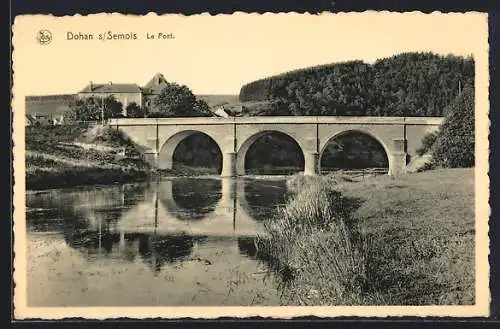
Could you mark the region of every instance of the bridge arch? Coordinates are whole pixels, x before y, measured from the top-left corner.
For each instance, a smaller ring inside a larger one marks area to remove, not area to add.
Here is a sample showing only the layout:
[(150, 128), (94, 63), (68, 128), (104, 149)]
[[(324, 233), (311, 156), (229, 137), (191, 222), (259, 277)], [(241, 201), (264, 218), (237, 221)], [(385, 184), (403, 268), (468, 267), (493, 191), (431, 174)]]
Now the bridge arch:
[(338, 132), (326, 139), (326, 142), (322, 145), (320, 150), (318, 164), (320, 173), (321, 169), (323, 156), (329, 144), (333, 141), (337, 139), (351, 134), (356, 135), (361, 135), (368, 136), (379, 144), (382, 148), (384, 152), (387, 159), (388, 167), (388, 172), (391, 173), (392, 158), (392, 154), (391, 150), (385, 141), (381, 138), (372, 132), (364, 129), (349, 129)]
[(289, 133), (278, 130), (271, 129), (269, 130), (265, 130), (255, 133), (246, 139), (237, 150), (236, 165), (236, 174), (239, 176), (245, 175), (245, 165), (247, 153), (252, 145), (260, 138), (266, 135), (273, 134), (277, 134), (285, 136), (294, 142), (298, 147), (301, 153), (302, 157), (305, 157), (304, 147), (300, 141)]
[[(158, 153), (158, 159), (157, 163), (159, 169), (172, 169), (174, 162), (174, 153), (182, 141), (191, 136), (195, 134), (200, 134), (212, 141), (217, 146), (222, 158), (222, 148), (220, 144), (215, 137), (211, 133), (206, 131), (192, 130), (185, 130), (178, 132), (169, 137), (162, 143)], [(223, 164), (221, 162), (220, 166)]]

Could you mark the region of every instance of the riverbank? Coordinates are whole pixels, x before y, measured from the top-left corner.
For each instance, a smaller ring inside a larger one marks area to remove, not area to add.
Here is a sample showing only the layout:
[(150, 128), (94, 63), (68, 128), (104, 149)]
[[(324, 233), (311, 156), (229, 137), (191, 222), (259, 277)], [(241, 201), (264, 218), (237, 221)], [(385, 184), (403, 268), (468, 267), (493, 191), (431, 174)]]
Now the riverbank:
[(271, 239), (262, 238), (260, 242), (260, 258), (266, 260), (280, 276), (283, 288), (282, 301), (283, 305), (422, 305), (474, 304), (474, 239), (475, 235), (474, 180), (473, 169), (440, 169), (399, 177), (379, 176), (357, 180), (339, 175), (331, 175), (311, 178), (298, 176), (288, 182), (289, 188), (295, 193), (276, 219), (266, 223), (266, 230), (271, 234)]
[(63, 187), (70, 187), (82, 185), (109, 184), (145, 180), (155, 175), (156, 171), (141, 158), (140, 149), (129, 140), (117, 131), (101, 126), (90, 126), (83, 124), (81, 125), (44, 126), (34, 126), (26, 127), (26, 189), (36, 190)]

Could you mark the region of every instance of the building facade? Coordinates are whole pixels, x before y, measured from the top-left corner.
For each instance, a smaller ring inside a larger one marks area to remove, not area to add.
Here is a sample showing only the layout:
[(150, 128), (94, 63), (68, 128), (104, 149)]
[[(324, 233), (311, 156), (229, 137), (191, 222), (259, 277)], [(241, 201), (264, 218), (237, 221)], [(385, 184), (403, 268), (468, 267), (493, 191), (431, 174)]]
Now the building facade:
[(138, 85), (134, 84), (117, 84), (110, 82), (107, 84), (95, 84), (91, 82), (83, 90), (78, 93), (78, 98), (80, 99), (93, 97), (106, 98), (110, 96), (114, 96), (116, 100), (120, 102), (123, 106), (123, 115), (127, 116), (126, 115), (126, 110), (127, 106), (131, 103), (135, 103), (139, 106), (143, 107), (143, 97), (141, 89)]
[(164, 77), (161, 73), (156, 73), (153, 77), (146, 85), (141, 88), (143, 96), (144, 102), (144, 107), (150, 107), (153, 103), (154, 100), (168, 84), (167, 80)]
[(110, 96), (114, 96), (116, 100), (122, 103), (123, 107), (123, 115), (127, 117), (126, 109), (129, 104), (134, 103), (143, 108), (149, 107), (152, 103), (155, 97), (159, 95), (164, 87), (167, 85), (167, 81), (161, 73), (157, 73), (144, 87), (141, 87), (136, 84), (127, 84), (110, 82), (106, 84), (96, 84), (91, 82), (82, 90), (78, 94), (79, 99), (94, 97), (105, 98)]

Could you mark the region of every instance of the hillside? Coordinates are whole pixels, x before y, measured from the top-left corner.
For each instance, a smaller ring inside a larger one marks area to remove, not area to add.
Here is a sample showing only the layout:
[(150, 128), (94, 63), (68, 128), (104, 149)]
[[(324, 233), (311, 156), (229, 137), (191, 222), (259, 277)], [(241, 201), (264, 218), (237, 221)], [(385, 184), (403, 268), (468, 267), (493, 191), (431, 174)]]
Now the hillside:
[(136, 145), (119, 132), (108, 127), (81, 125), (43, 126), (32, 126), (26, 127), (26, 189), (41, 189), (63, 187), (69, 187), (79, 185), (106, 184), (138, 180), (144, 180), (150, 177), (154, 172), (141, 156), (141, 148)]
[(460, 89), (467, 85), (474, 85), (474, 59), (449, 55), (442, 56), (431, 53), (405, 53), (378, 60), (373, 64), (368, 64), (361, 61), (354, 61), (317, 66), (293, 71), (251, 82), (242, 87), (239, 98), (241, 102), (256, 101), (267, 101), (270, 105), (259, 115), (362, 115), (385, 116), (439, 116), (446, 115), (444, 109), (457, 95)]
[(45, 115), (49, 114), (56, 115), (62, 115), (69, 111), (69, 106), (71, 102), (75, 99), (76, 95), (70, 94), (64, 95), (58, 95), (36, 96), (27, 96), (25, 100), (26, 102), (26, 114), (40, 114)]

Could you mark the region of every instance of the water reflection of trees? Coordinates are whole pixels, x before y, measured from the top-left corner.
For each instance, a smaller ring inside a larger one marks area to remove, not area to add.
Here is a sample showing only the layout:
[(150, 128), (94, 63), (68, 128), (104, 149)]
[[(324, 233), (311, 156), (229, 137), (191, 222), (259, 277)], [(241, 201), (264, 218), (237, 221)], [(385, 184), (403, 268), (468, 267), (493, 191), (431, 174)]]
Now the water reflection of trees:
[(248, 257), (253, 259), (257, 259), (258, 252), (257, 243), (256, 237), (238, 237), (237, 241), (239, 252), (244, 255), (248, 256)]
[(141, 201), (146, 199), (146, 192), (148, 184), (141, 183), (139, 184), (127, 184), (120, 186), (116, 186), (100, 188), (89, 188), (74, 190), (54, 190), (38, 193), (29, 193), (26, 198), (27, 212), (26, 211), (28, 228), (33, 231), (49, 231), (53, 232), (66, 231), (68, 226), (74, 226), (76, 230), (81, 226), (86, 227), (94, 225), (99, 222), (111, 224), (116, 223), (126, 210), (136, 205)]
[[(64, 223), (64, 237), (67, 244), (73, 248), (89, 254), (110, 254), (116, 244), (120, 243), (120, 234), (117, 233), (116, 228), (119, 221), (127, 209), (135, 206), (141, 201), (146, 200), (146, 192), (148, 188), (148, 184), (128, 184), (116, 187), (108, 187), (92, 191), (86, 191), (77, 193), (69, 202), (65, 203), (66, 206), (60, 205), (59, 209), (67, 211), (63, 217)], [(85, 207), (78, 206), (84, 203)]]
[(159, 272), (167, 264), (172, 264), (188, 257), (192, 252), (195, 241), (203, 241), (200, 239), (186, 235), (157, 235), (154, 233), (123, 233), (110, 231), (106, 226), (101, 232), (90, 230), (77, 232), (71, 235), (67, 235), (66, 241), (71, 247), (82, 251), (89, 255), (100, 255), (107, 258), (129, 261), (134, 261), (138, 255), (144, 263), (154, 272)]
[(146, 201), (147, 197), (147, 192), (151, 186), (151, 182), (146, 183), (125, 185), (123, 193), (124, 205), (126, 207), (132, 207), (136, 205), (140, 202)]
[(287, 196), (286, 193), (286, 181), (272, 181), (244, 180), (244, 197), (248, 206), (246, 210), (253, 219), (261, 221), (269, 219), (273, 215), (276, 210), (277, 205), (284, 204)]
[(194, 246), (195, 238), (187, 235), (168, 235), (158, 236), (149, 234), (141, 234), (139, 237), (139, 246), (138, 251), (145, 264), (146, 263), (154, 272), (159, 272), (165, 264), (171, 264), (186, 258), (190, 255)]
[(186, 235), (158, 235), (154, 232), (150, 233), (124, 233), (113, 231), (107, 224), (99, 230), (76, 230), (65, 235), (66, 243), (73, 248), (81, 251), (88, 255), (98, 255), (112, 259), (119, 259), (127, 261), (134, 261), (138, 255), (144, 263), (154, 272), (158, 272), (167, 264), (171, 264), (184, 259), (191, 254), (195, 241), (203, 241), (200, 239)]
[(179, 219), (184, 220), (200, 220), (206, 217), (206, 215), (214, 211), (218, 203), (222, 196), (222, 184), (220, 180), (214, 179), (175, 179), (161, 184), (172, 184), (172, 195), (162, 195), (160, 198), (161, 203), (168, 211)]

